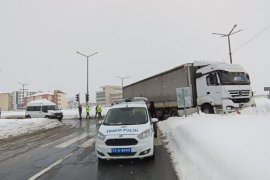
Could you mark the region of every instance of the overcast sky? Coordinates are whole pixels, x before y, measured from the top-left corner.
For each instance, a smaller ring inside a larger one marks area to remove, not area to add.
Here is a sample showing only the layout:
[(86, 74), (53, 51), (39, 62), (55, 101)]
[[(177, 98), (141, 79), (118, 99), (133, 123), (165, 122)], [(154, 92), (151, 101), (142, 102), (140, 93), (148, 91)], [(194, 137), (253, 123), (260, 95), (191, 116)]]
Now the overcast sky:
[(238, 24), (235, 30), (245, 29), (231, 37), (231, 42), (233, 53), (233, 62), (241, 65), (250, 73), (253, 89), (261, 89), (265, 86), (270, 86), (270, 0), (264, 0), (171, 0), (22, 0), (0, 0), (0, 91), (12, 92), (23, 87), (17, 82), (27, 83), (26, 88), (33, 91), (41, 90), (46, 91), (59, 89), (67, 93), (68, 97), (74, 97), (77, 92), (84, 94), (86, 90), (86, 58), (76, 53), (76, 51), (89, 55), (97, 51), (99, 53), (89, 58), (89, 81), (90, 99), (95, 99), (95, 91), (100, 90), (100, 86), (107, 85), (121, 85), (121, 80), (114, 76), (130, 76), (131, 78), (125, 79), (124, 85), (129, 84), (179, 65), (197, 60), (205, 60), (225, 62), (229, 62), (228, 47), (227, 39), (210, 34), (214, 32), (221, 33), (229, 33), (234, 24)]

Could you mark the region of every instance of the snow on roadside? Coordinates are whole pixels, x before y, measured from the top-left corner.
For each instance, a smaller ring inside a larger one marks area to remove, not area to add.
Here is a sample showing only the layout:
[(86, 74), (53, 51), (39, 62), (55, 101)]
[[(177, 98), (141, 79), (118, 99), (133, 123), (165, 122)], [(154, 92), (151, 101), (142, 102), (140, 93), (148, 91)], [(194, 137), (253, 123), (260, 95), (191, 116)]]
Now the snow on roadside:
[(270, 130), (270, 100), (266, 99), (257, 99), (257, 108), (246, 108), (240, 115), (235, 113), (224, 115), (216, 115), (194, 114), (185, 118), (171, 118), (165, 121), (159, 122), (158, 124), (162, 132), (166, 137), (168, 143), (167, 147), (172, 154), (172, 158), (180, 180), (239, 180), (243, 179), (247, 180), (258, 179), (270, 179)]
[(0, 119), (0, 140), (2, 139), (6, 139), (10, 137), (20, 136), (23, 135), (30, 134), (34, 133), (38, 131), (51, 129), (60, 126), (64, 124), (60, 122), (59, 121), (54, 119), (40, 118), (33, 118), (31, 119)]
[[(34, 133), (38, 131), (51, 129), (60, 126), (64, 124), (55, 119), (38, 118), (24, 119), (25, 115), (25, 111), (3, 111), (2, 114), (0, 121), (0, 140), (2, 139), (6, 139), (10, 137), (14, 137)], [(78, 110), (76, 109), (72, 109), (74, 110), (63, 110), (63, 121), (66, 119), (74, 119), (79, 118)], [(111, 107), (103, 107), (102, 110), (102, 114), (104, 117), (110, 108)], [(93, 117), (95, 116), (95, 109), (96, 108), (92, 107), (90, 112), (90, 116)], [(86, 116), (85, 109), (83, 109), (82, 117), (84, 118)]]
[(1, 114), (1, 118), (6, 119), (20, 119), (18, 118), (22, 119), (25, 118), (25, 111), (2, 111)]

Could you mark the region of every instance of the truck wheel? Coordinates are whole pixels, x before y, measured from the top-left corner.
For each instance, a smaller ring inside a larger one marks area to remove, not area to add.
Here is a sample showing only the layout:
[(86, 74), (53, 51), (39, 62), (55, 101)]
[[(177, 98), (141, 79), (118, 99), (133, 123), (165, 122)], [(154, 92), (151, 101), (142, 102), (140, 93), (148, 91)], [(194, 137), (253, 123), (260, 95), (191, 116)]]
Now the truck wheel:
[(177, 109), (172, 109), (170, 112), (170, 117), (178, 117), (179, 115), (179, 114)]
[(214, 110), (212, 106), (210, 104), (206, 104), (201, 107), (201, 111), (205, 113), (206, 114), (214, 114)]

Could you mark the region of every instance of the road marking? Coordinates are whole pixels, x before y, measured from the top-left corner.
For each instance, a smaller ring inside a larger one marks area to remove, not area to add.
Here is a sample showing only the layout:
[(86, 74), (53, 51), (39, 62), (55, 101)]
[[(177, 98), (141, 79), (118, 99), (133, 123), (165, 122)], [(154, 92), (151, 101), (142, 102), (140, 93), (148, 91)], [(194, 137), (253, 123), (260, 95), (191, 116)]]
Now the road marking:
[(64, 148), (82, 139), (90, 135), (93, 135), (91, 134), (85, 133), (81, 135), (65, 142), (59, 145), (55, 146), (55, 148)]
[(94, 144), (95, 142), (95, 138), (92, 138), (88, 140), (81, 145), (80, 146), (80, 147), (85, 148), (86, 148)]
[[(57, 140), (51, 142), (44, 145), (39, 146), (42, 148), (43, 148), (55, 143), (58, 141), (62, 140), (61, 139), (57, 139)], [(65, 136), (68, 138), (72, 137), (73, 135), (74, 138), (74, 135), (70, 134), (72, 135)], [(65, 138), (66, 137), (64, 137), (64, 138)]]
[(41, 148), (46, 147), (56, 142), (58, 140), (51, 142), (47, 144), (40, 146)]
[(51, 169), (56, 166), (62, 162), (66, 159), (70, 157), (73, 153), (69, 153), (71, 154), (66, 155), (64, 158), (60, 159), (46, 168), (41, 171), (33, 176), (27, 179), (30, 180), (34, 180), (38, 178), (42, 175), (47, 172)]

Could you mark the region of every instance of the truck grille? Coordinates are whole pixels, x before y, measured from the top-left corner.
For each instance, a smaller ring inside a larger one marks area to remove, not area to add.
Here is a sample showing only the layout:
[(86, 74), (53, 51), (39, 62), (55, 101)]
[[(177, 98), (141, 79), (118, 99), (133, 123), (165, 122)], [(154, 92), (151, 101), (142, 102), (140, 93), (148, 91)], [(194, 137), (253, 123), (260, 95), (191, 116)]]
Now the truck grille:
[(247, 103), (251, 100), (248, 98), (240, 98), (236, 99), (230, 99), (235, 103)]
[(126, 138), (124, 139), (109, 139), (104, 143), (108, 146), (124, 146), (135, 145), (139, 142), (135, 139), (130, 138)]
[(233, 97), (249, 97), (250, 93), (250, 90), (229, 90), (230, 95)]

